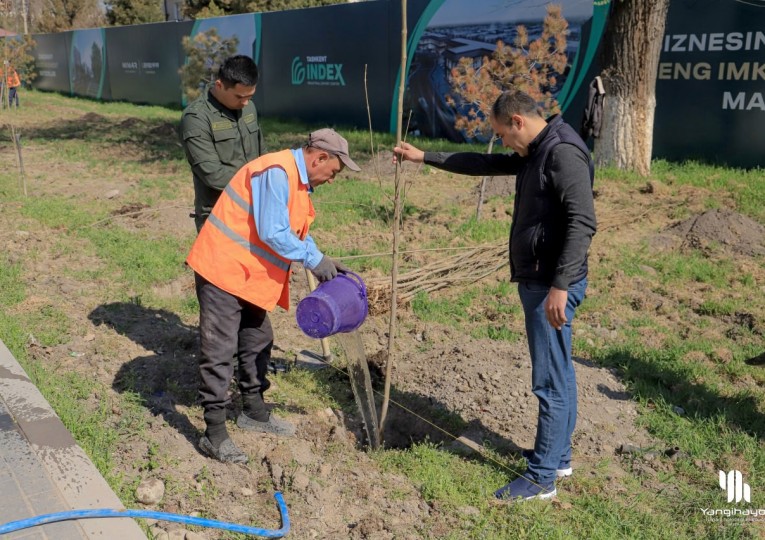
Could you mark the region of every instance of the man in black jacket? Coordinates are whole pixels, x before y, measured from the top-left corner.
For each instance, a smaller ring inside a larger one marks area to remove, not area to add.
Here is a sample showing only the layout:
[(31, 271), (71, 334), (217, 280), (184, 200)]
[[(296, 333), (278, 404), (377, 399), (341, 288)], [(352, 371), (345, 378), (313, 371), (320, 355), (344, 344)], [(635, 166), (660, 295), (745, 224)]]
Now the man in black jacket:
[(529, 464), (525, 473), (494, 493), (498, 499), (546, 499), (556, 495), (555, 478), (571, 475), (571, 436), (575, 427), (577, 408), (577, 388), (571, 350), (571, 325), (576, 309), (583, 299), (587, 284), (587, 254), (596, 226), (592, 189), (595, 171), (588, 149), (574, 129), (556, 115), (546, 120), (539, 114), (537, 103), (521, 91), (509, 91), (502, 94), (493, 105), (490, 119), (492, 127), (505, 146), (515, 150), (514, 154), (446, 153), (424, 152), (405, 142), (393, 149), (400, 159), (421, 162), (456, 173), (472, 175), (516, 175), (516, 192), (510, 238), (510, 258), (511, 280), (518, 283), (519, 296), (523, 306), (532, 367), (532, 389), (539, 402), (537, 431), (534, 449), (523, 453)]

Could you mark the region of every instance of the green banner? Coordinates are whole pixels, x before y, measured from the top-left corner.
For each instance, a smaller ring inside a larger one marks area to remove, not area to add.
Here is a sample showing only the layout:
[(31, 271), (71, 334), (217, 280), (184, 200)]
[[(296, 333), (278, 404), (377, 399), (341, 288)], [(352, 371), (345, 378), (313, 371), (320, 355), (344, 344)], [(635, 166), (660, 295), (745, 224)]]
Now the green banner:
[(654, 130), (654, 156), (678, 161), (691, 159), (745, 167), (762, 167), (765, 163), (763, 152), (765, 143), (765, 2), (725, 0), (706, 1), (702, 9), (696, 2), (674, 1), (670, 6), (658, 71), (656, 88), (657, 102)]

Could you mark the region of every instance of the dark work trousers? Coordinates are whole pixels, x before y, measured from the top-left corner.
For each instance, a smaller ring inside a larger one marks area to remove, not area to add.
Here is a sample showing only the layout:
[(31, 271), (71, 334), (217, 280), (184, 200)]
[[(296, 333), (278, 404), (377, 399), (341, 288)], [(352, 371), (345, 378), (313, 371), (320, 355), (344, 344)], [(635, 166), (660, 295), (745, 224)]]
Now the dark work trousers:
[(266, 310), (245, 301), (222, 290), (195, 273), (196, 290), (200, 308), (200, 328), (201, 350), (199, 365), (201, 382), (199, 391), (207, 425), (225, 423), (225, 408), (231, 401), (228, 391), (234, 372), (234, 363), (238, 362), (238, 385), (244, 401), (263, 405), (262, 394), (270, 385), (266, 376), (273, 343), (273, 331)]

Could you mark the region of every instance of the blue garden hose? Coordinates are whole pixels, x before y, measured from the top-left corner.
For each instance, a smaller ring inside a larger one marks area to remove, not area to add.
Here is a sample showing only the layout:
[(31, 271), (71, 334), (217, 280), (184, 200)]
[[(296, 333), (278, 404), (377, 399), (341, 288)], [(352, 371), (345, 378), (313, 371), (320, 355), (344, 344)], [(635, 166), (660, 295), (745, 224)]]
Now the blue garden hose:
[(32, 527), (68, 520), (92, 518), (143, 518), (187, 524), (210, 528), (216, 528), (256, 536), (268, 538), (282, 538), (290, 531), (290, 523), (286, 504), (280, 492), (275, 492), (274, 497), (278, 505), (281, 517), (282, 527), (277, 530), (262, 529), (238, 524), (208, 519), (169, 513), (144, 510), (122, 510), (106, 509), (76, 510), (42, 515), (35, 517), (7, 523), (0, 526), (0, 534), (5, 534)]

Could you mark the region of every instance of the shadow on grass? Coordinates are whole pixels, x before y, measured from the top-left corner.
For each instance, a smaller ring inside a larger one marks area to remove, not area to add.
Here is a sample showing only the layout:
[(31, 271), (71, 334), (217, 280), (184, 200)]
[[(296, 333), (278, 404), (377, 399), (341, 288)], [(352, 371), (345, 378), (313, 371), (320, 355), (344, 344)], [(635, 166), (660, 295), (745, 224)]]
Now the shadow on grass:
[(147, 308), (137, 303), (118, 302), (99, 306), (88, 315), (94, 325), (105, 325), (153, 353), (144, 356), (140, 356), (122, 364), (114, 379), (112, 386), (119, 393), (131, 392), (139, 395), (143, 403), (155, 416), (162, 416), (165, 421), (195, 445), (199, 441), (200, 432), (189, 420), (187, 416), (177, 410), (176, 405), (189, 407), (195, 404), (198, 382), (197, 353), (198, 347), (197, 328), (184, 324), (177, 315), (169, 311)]
[(628, 383), (633, 393), (640, 398), (657, 402), (664, 402), (681, 407), (688, 418), (716, 418), (722, 416), (728, 425), (760, 439), (765, 438), (765, 416), (760, 411), (761, 407), (758, 398), (749, 389), (743, 388), (733, 395), (723, 395), (718, 391), (699, 381), (689, 368), (667, 353), (663, 358), (660, 352), (656, 353), (656, 357), (639, 357), (630, 352), (621, 350), (611, 350), (595, 358), (600, 365), (618, 368), (620, 377)]
[[(201, 433), (185, 413), (178, 410), (178, 405), (186, 408), (198, 405), (199, 372), (198, 365), (199, 344), (198, 327), (184, 324), (176, 314), (166, 310), (149, 308), (135, 302), (117, 302), (98, 306), (87, 316), (95, 326), (106, 325), (152, 353), (134, 358), (122, 364), (114, 378), (112, 386), (118, 393), (133, 393), (139, 396), (143, 405), (155, 416), (160, 416), (196, 447)], [(234, 421), (242, 409), (236, 385), (232, 384), (232, 402), (227, 408), (227, 418)], [(275, 346), (271, 359), (270, 372), (286, 365), (286, 359), (279, 357), (279, 348)], [(300, 414), (306, 414), (302, 408), (286, 406), (285, 411)]]
[[(94, 325), (106, 325), (152, 353), (136, 357), (122, 364), (111, 385), (119, 393), (134, 392), (153, 415), (160, 416), (193, 445), (197, 445), (201, 432), (177, 406), (191, 407), (196, 405), (199, 380), (197, 358), (199, 348), (197, 327), (184, 324), (177, 315), (166, 310), (149, 308), (132, 302), (117, 302), (98, 306), (88, 315)], [(468, 421), (431, 396), (398, 390), (394, 387), (391, 391), (391, 401), (386, 422), (385, 448), (403, 449), (419, 443), (429, 442), (441, 446), (444, 450), (476, 460), (485, 460), (483, 456), (454, 438), (460, 436), (501, 454), (520, 454), (521, 448), (511, 440), (495, 433), (478, 420)], [(346, 414), (344, 418), (345, 427), (356, 435), (358, 441), (364, 441), (363, 431), (347, 374), (337, 370), (314, 371), (314, 376), (324, 380), (336, 400), (345, 404)], [(234, 395), (228, 413), (229, 419), (234, 419), (239, 412), (238, 396)], [(288, 362), (275, 356), (272, 360), (277, 365)], [(381, 397), (376, 393), (377, 407), (379, 412)], [(288, 411), (298, 413), (306, 412), (287, 407)], [(375, 381), (377, 391), (381, 382)], [(501, 467), (490, 459), (494, 466)]]
[[(158, 119), (141, 119), (133, 117), (120, 120), (112, 119), (91, 112), (73, 120), (54, 120), (44, 124), (30, 128), (21, 127), (17, 130), (21, 136), (22, 147), (26, 140), (60, 141), (69, 139), (100, 144), (109, 143), (119, 147), (119, 145), (129, 145), (131, 156), (139, 149), (144, 158), (139, 161), (145, 163), (152, 163), (157, 161), (185, 159), (179, 137), (180, 111), (177, 122), (169, 122)], [(0, 142), (10, 142), (10, 132), (1, 131)]]
[[(510, 470), (491, 456), (496, 453), (502, 455), (515, 454), (518, 458), (522, 449), (511, 439), (497, 433), (487, 426), (478, 418), (467, 420), (448, 405), (431, 395), (418, 391), (402, 390), (393, 385), (390, 390), (390, 400), (383, 433), (383, 449), (407, 449), (418, 444), (431, 444), (445, 451), (473, 460), (486, 463), (504, 472)], [(335, 398), (346, 411), (346, 427), (354, 432), (362, 447), (367, 445), (361, 415), (357, 408), (351, 388), (350, 374), (343, 369), (325, 370)], [(366, 357), (378, 420), (381, 411), (384, 389), (384, 372), (378, 354)], [(346, 354), (355, 354), (354, 347), (345, 348)], [(357, 381), (358, 386), (363, 387), (363, 381)]]

